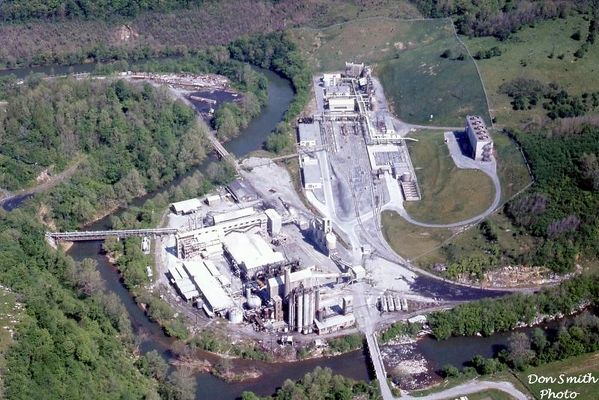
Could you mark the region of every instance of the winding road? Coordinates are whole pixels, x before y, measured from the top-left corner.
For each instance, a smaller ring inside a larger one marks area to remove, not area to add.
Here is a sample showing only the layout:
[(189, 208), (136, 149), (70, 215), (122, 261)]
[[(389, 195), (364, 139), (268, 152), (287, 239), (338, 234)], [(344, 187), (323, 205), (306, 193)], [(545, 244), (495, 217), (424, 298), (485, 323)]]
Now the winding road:
[(437, 400), (452, 399), (466, 395), (488, 390), (497, 390), (508, 394), (518, 400), (528, 400), (529, 396), (517, 389), (512, 383), (503, 381), (486, 381), (472, 380), (465, 383), (442, 391), (423, 396), (413, 396), (402, 393), (401, 399), (412, 400)]
[(403, 197), (398, 198), (396, 194), (391, 193), (391, 200), (381, 209), (386, 210), (390, 210), (398, 212), (400, 216), (412, 224), (428, 228), (455, 228), (476, 223), (484, 219), (490, 215), (499, 207), (501, 200), (501, 184), (496, 171), (497, 167), (495, 159), (489, 162), (484, 162), (476, 161), (463, 155), (455, 137), (453, 132), (446, 132), (445, 137), (450, 153), (457, 167), (461, 169), (476, 169), (481, 171), (491, 178), (494, 186), (495, 192), (494, 198), (491, 205), (482, 213), (476, 216), (458, 222), (443, 224), (426, 223), (413, 219), (405, 209), (403, 205)]
[(68, 168), (57, 174), (51, 177), (46, 181), (28, 189), (23, 189), (15, 193), (11, 193), (6, 190), (2, 190), (7, 196), (1, 199), (0, 200), (0, 207), (9, 211), (16, 207), (25, 199), (37, 193), (40, 193), (52, 188), (62, 182), (71, 177), (85, 158), (84, 156), (78, 156), (76, 160)]

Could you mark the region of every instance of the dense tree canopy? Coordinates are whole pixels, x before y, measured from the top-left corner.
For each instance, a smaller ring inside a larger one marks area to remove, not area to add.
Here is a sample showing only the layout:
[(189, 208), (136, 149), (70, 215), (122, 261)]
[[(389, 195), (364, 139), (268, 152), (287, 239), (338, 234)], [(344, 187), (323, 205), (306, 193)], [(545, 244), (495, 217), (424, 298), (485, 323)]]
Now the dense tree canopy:
[(283, 385), (273, 397), (261, 398), (250, 392), (244, 392), (242, 396), (242, 400), (258, 400), (262, 399), (291, 400), (348, 400), (356, 398), (372, 399), (376, 399), (380, 396), (378, 388), (375, 381), (370, 384), (362, 382), (357, 382), (339, 375), (334, 375), (330, 369), (317, 367), (313, 372), (306, 374), (299, 382), (294, 382), (290, 380), (286, 380)]
[(0, 19), (6, 21), (24, 21), (32, 19), (81, 18), (91, 19), (96, 18), (105, 19), (120, 15), (129, 17), (137, 15), (142, 10), (167, 11), (201, 4), (203, 0), (82, 0), (78, 1), (68, 0), (43, 1), (39, 0), (6, 0), (0, 3)]
[(434, 335), (437, 339), (445, 339), (451, 336), (472, 336), (479, 333), (487, 336), (497, 332), (508, 331), (517, 327), (521, 323), (529, 324), (534, 322), (537, 317), (544, 315), (569, 314), (582, 305), (593, 304), (599, 304), (599, 280), (596, 274), (589, 276), (580, 276), (564, 282), (560, 286), (543, 290), (538, 293), (527, 295), (516, 294), (497, 299), (487, 299), (460, 305), (449, 311), (434, 312), (428, 316), (428, 321)]
[(599, 194), (596, 184), (599, 168), (597, 161), (599, 150), (599, 129), (587, 126), (577, 133), (561, 134), (516, 132), (515, 136), (522, 147), (530, 163), (535, 180), (533, 190), (515, 199), (507, 205), (507, 211), (516, 224), (524, 227), (532, 234), (545, 240), (536, 253), (530, 254), (529, 264), (544, 265), (558, 272), (570, 271), (574, 266), (575, 260), (581, 255), (592, 257), (599, 256)]
[(587, 12), (592, 11), (596, 0), (577, 0), (573, 1), (559, 0), (546, 0), (526, 1), (504, 0), (411, 0), (425, 16), (436, 18), (443, 17), (452, 17), (460, 33), (471, 36), (494, 36), (500, 39), (505, 39), (524, 25), (551, 18), (564, 17), (574, 10)]
[(6, 112), (0, 114), (0, 187), (14, 189), (33, 184), (42, 171), (57, 173), (76, 160), (82, 160), (78, 170), (68, 184), (61, 184), (47, 196), (46, 200), (51, 205), (52, 217), (63, 227), (74, 227), (93, 218), (100, 211), (104, 211), (163, 185), (201, 161), (205, 155), (206, 144), (204, 128), (197, 123), (195, 112), (183, 103), (171, 100), (165, 91), (155, 89), (148, 85), (137, 86), (121, 81), (77, 81), (72, 79), (31, 80), (23, 85), (15, 86), (7, 96)]
[(295, 96), (284, 117), (284, 123), (278, 126), (276, 130), (267, 141), (266, 146), (267, 150), (279, 153), (287, 149), (294, 142), (291, 138), (291, 125), (307, 104), (310, 96), (311, 80), (310, 70), (296, 45), (285, 33), (278, 32), (265, 35), (258, 35), (247, 38), (242, 38), (233, 42), (229, 46), (231, 57), (237, 60), (251, 63), (276, 72), (287, 78), (292, 82), (295, 92)]
[(126, 312), (120, 302), (89, 282), (91, 265), (77, 265), (63, 253), (52, 251), (44, 241), (44, 226), (35, 222), (34, 210), (17, 211), (0, 215), (0, 282), (11, 287), (25, 299), (27, 317), (18, 327), (16, 341), (7, 354), (7, 367), (3, 372), (6, 397), (10, 399), (56, 399), (75, 398), (98, 399), (142, 399), (147, 395), (156, 395), (155, 385), (148, 379), (144, 378), (134, 366), (130, 354), (131, 349), (124, 348), (123, 343), (133, 343), (130, 324)]

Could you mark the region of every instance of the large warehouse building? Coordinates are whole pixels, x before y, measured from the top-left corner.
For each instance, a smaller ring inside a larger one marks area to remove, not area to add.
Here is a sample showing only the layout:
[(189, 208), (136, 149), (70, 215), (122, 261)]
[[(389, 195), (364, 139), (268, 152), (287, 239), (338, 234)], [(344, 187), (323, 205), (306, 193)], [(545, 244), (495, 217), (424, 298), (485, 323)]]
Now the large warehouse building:
[(304, 187), (307, 190), (321, 189), (323, 185), (320, 167), (317, 159), (306, 156), (301, 159), (302, 174)]
[(233, 307), (234, 305), (229, 295), (226, 293), (221, 284), (213, 274), (211, 270), (214, 272), (214, 267), (209, 268), (204, 261), (186, 261), (183, 265), (184, 269), (189, 275), (199, 290), (201, 296), (204, 300), (207, 307), (213, 312), (221, 313)]
[(227, 255), (229, 259), (248, 279), (252, 279), (268, 265), (285, 262), (285, 258), (282, 253), (273, 250), (267, 242), (262, 237), (257, 234), (249, 233), (246, 234), (234, 232), (225, 237), (223, 244)]

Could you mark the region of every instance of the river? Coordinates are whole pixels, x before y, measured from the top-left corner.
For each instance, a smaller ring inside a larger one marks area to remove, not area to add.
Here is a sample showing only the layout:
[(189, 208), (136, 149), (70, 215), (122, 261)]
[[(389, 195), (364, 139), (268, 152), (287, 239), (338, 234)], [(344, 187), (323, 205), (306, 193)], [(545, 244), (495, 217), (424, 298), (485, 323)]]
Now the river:
[[(251, 391), (264, 396), (273, 394), (287, 379), (297, 380), (318, 366), (331, 368), (334, 372), (358, 380), (368, 380), (372, 378), (369, 371), (367, 356), (361, 351), (355, 351), (340, 356), (289, 363), (275, 364), (246, 360), (239, 360), (234, 363), (260, 370), (263, 374), (262, 378), (238, 383), (228, 383), (207, 373), (196, 373), (198, 391), (195, 399), (238, 399), (243, 391)], [(173, 340), (165, 335), (159, 325), (150, 321), (121, 282), (119, 274), (115, 267), (109, 263), (101, 251), (101, 242), (75, 242), (68, 252), (74, 259), (80, 261), (87, 257), (96, 260), (106, 290), (117, 295), (126, 309), (134, 331), (139, 341), (139, 348), (142, 354), (156, 349), (166, 360), (171, 360), (175, 357), (172, 351)], [(268, 101), (259, 114), (239, 136), (226, 143), (225, 147), (237, 157), (242, 157), (255, 150), (259, 149), (267, 136), (281, 120), (293, 98), (294, 92), (289, 81), (268, 70), (259, 70), (268, 78)], [(49, 75), (58, 75), (70, 73), (93, 72), (95, 65), (85, 64), (66, 67), (44, 67), (10, 71), (1, 71), (0, 75), (14, 74), (19, 78), (24, 78), (30, 73), (43, 73)], [(90, 230), (110, 228), (110, 215), (85, 228)], [(201, 357), (214, 363), (218, 358), (214, 354), (202, 353)], [(11, 209), (18, 207), (23, 199), (19, 199), (8, 205)], [(205, 168), (205, 163), (195, 168), (200, 170)], [(144, 198), (136, 199), (136, 204), (142, 203)], [(177, 180), (170, 185), (177, 185)], [(113, 214), (118, 215), (122, 210)]]

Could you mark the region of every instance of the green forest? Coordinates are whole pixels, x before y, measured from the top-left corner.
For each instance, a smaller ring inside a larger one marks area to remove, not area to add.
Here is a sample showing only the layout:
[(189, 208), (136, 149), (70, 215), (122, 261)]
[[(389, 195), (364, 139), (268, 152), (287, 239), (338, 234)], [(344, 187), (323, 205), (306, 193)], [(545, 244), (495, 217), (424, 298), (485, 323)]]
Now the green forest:
[(242, 400), (311, 400), (349, 400), (357, 398), (364, 399), (380, 399), (380, 395), (376, 379), (368, 384), (364, 382), (357, 382), (339, 375), (334, 375), (330, 369), (317, 367), (314, 371), (305, 375), (302, 379), (297, 382), (287, 379), (275, 395), (267, 397), (260, 397), (250, 392), (244, 392), (242, 396)]
[(278, 153), (288, 150), (294, 143), (294, 126), (295, 120), (306, 106), (310, 98), (311, 82), (311, 72), (307, 64), (297, 46), (285, 32), (277, 32), (269, 34), (242, 38), (233, 42), (228, 46), (232, 58), (241, 61), (250, 63), (273, 71), (290, 80), (294, 88), (295, 96), (286, 113), (282, 122), (268, 139), (265, 146), (266, 150)]
[(88, 274), (98, 272), (77, 264), (62, 252), (51, 250), (44, 241), (45, 227), (36, 221), (34, 209), (27, 209), (0, 214), (0, 281), (26, 299), (26, 317), (18, 327), (15, 342), (6, 355), (7, 367), (3, 374), (6, 397), (12, 399), (58, 399), (75, 398), (98, 399), (133, 399), (156, 398), (156, 384), (142, 375), (135, 367), (130, 355), (135, 342), (126, 312), (116, 296), (107, 294), (89, 283)]
[(540, 316), (568, 315), (587, 305), (597, 305), (599, 301), (599, 280), (596, 275), (582, 275), (563, 282), (559, 286), (547, 288), (533, 294), (515, 294), (496, 299), (488, 299), (462, 304), (448, 311), (442, 311), (431, 313), (428, 317), (428, 322), (434, 336), (439, 340), (443, 340), (453, 336), (473, 336), (479, 333), (487, 337), (496, 332), (510, 331), (519, 326), (520, 323), (531, 324)]
[(531, 191), (526, 192), (509, 203), (506, 208), (507, 213), (517, 225), (521, 226), (533, 235), (543, 239), (542, 243), (535, 252), (530, 253), (524, 262), (534, 265), (544, 265), (557, 272), (561, 273), (573, 270), (576, 262), (582, 259), (596, 259), (599, 255), (599, 190), (599, 128), (584, 126), (577, 132), (555, 134), (551, 132), (526, 132), (516, 131), (512, 133), (521, 146), (531, 166), (535, 181)]
[(564, 18), (571, 13), (580, 12), (587, 13), (597, 9), (597, 0), (577, 0), (573, 1), (553, 0), (540, 0), (532, 2), (505, 0), (450, 0), (446, 1), (432, 0), (411, 0), (424, 16), (434, 18), (451, 17), (454, 21), (459, 33), (470, 36), (494, 36), (502, 40), (507, 39), (513, 33), (517, 31), (523, 26), (549, 19)]
[(204, 159), (206, 151), (205, 128), (198, 124), (193, 110), (180, 101), (173, 101), (165, 91), (155, 89), (148, 85), (133, 85), (120, 80), (115, 82), (95, 80), (77, 81), (71, 78), (48, 80), (31, 78), (26, 84), (13, 87), (6, 96), (6, 112), (0, 114), (0, 186), (12, 190), (34, 184), (42, 171), (59, 172), (75, 160), (80, 160), (77, 172), (68, 182), (60, 185), (42, 199), (49, 204), (52, 218), (60, 229), (75, 228), (106, 211), (127, 203), (132, 199), (162, 186)]
[(71, 1), (11, 0), (0, 1), (0, 19), (5, 21), (22, 22), (32, 19), (48, 19), (79, 18), (92, 19), (97, 18), (104, 19), (116, 16), (132, 17), (145, 10), (156, 11), (168, 11), (180, 8), (186, 8), (192, 5), (201, 5), (203, 0), (95, 0)]

